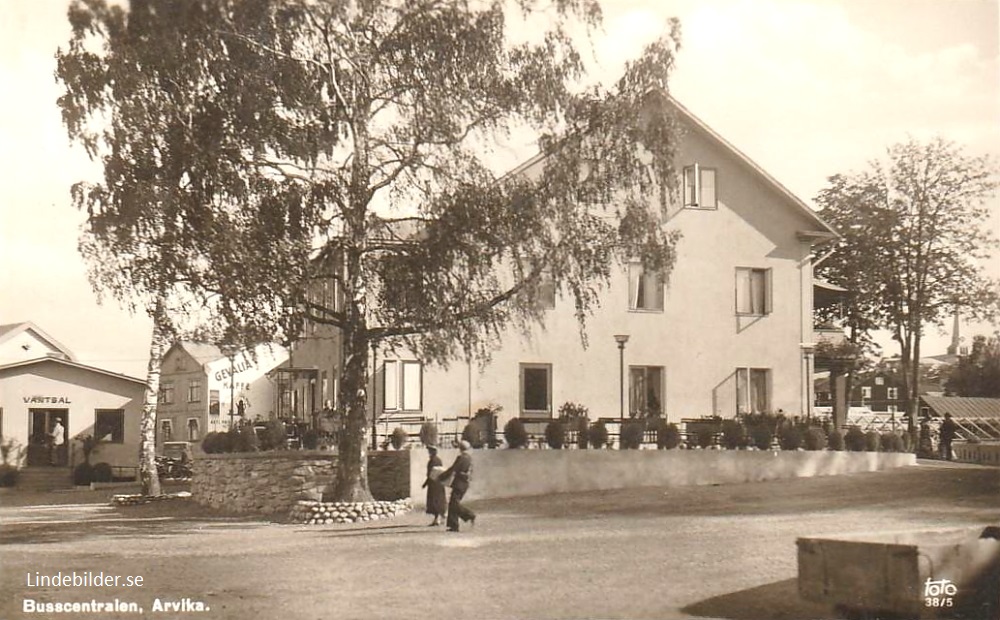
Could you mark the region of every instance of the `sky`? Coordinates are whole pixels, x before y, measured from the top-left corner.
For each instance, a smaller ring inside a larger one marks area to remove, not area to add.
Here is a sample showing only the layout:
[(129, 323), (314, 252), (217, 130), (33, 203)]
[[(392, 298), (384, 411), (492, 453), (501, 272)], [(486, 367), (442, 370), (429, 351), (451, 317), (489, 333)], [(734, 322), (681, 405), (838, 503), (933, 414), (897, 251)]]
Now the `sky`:
[[(965, 146), (970, 154), (1000, 154), (1000, 0), (604, 0), (604, 30), (596, 35), (590, 64), (598, 79), (614, 81), (626, 60), (637, 57), (644, 45), (664, 33), (669, 16), (681, 19), (683, 45), (669, 89), (681, 103), (810, 205), (830, 175), (860, 170), (893, 143), (942, 136)], [(56, 102), (61, 90), (54, 77), (56, 50), (69, 42), (65, 0), (6, 0), (0, 30), (0, 161), (0, 324), (30, 320), (75, 352), (81, 362), (144, 378), (152, 322), (144, 315), (131, 315), (110, 298), (101, 305), (92, 290), (76, 246), (84, 216), (70, 202), (70, 186), (100, 173), (82, 150), (69, 144)], [(929, 354), (943, 353), (950, 336), (931, 330), (922, 349)], [(533, 145), (527, 142), (508, 153), (512, 165), (533, 155)], [(1000, 236), (1000, 200), (994, 199), (989, 227)], [(992, 332), (992, 325), (964, 327), (963, 337)], [(1000, 257), (988, 265), (993, 276), (1000, 276)], [(887, 340), (885, 354), (899, 353)]]

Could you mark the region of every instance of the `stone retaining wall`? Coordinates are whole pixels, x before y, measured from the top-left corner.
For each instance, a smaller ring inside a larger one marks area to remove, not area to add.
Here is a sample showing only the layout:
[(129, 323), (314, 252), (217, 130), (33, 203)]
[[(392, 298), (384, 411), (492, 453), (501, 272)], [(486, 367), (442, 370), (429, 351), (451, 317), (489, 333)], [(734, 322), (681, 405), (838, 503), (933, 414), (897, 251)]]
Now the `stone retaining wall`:
[[(908, 453), (809, 451), (629, 450), (474, 450), (472, 483), (466, 496), (469, 500), (652, 486), (678, 486), (738, 483), (873, 471), (916, 464), (916, 455)], [(416, 505), (424, 506), (426, 496), (421, 487), (426, 470), (426, 449), (410, 450), (410, 491)], [(458, 450), (444, 449), (438, 452), (447, 468), (458, 454)]]
[[(299, 500), (319, 502), (331, 491), (337, 468), (337, 454), (326, 451), (269, 451), (255, 453), (209, 454), (196, 457), (193, 463), (193, 476), (191, 482), (192, 499), (199, 504), (236, 513), (276, 514), (288, 512)], [(407, 450), (369, 453), (369, 484), (375, 500), (397, 500), (409, 497), (410, 457)]]

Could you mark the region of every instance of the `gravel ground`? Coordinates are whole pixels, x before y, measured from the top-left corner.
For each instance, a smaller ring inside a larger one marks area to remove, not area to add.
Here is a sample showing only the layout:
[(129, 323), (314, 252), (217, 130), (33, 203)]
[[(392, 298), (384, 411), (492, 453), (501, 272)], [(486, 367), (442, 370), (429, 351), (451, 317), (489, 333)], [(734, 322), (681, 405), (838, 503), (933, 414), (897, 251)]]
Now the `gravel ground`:
[[(154, 613), (163, 618), (588, 618), (713, 618), (759, 620), (831, 618), (832, 610), (797, 598), (795, 541), (797, 537), (865, 531), (915, 530), (1000, 523), (1000, 468), (920, 461), (918, 466), (885, 472), (725, 486), (645, 489), (485, 501), (470, 504), (480, 515), (476, 525), (457, 534), (425, 526), (429, 521), (422, 513), (360, 526), (302, 526), (220, 516), (183, 502), (116, 509), (101, 503), (105, 497), (77, 492), (78, 502), (51, 501), (0, 496), (0, 618), (46, 617), (22, 613), (24, 600), (52, 601), (133, 600), (151, 615), (155, 600), (202, 602), (209, 611)], [(143, 587), (28, 587), (27, 574), (54, 574), (58, 571), (143, 576)], [(135, 613), (110, 613), (101, 618), (135, 618)]]

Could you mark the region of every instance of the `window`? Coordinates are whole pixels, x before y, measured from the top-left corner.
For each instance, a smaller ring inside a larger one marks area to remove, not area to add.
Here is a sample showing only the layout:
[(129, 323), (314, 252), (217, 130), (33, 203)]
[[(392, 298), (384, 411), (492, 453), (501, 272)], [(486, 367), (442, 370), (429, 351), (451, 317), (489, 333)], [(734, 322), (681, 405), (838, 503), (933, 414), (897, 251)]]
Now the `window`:
[(546, 414), (551, 416), (551, 364), (520, 364), (520, 393), (521, 409), (523, 413)]
[(898, 413), (897, 405), (891, 404), (887, 406), (887, 411), (892, 414), (894, 414)]
[(209, 390), (209, 414), (217, 416), (220, 415), (220, 390)]
[(124, 410), (120, 409), (95, 409), (94, 433), (94, 437), (99, 440), (112, 443), (124, 443)]
[(172, 420), (168, 419), (160, 421), (160, 437), (163, 442), (172, 441)]
[(752, 413), (764, 413), (770, 410), (769, 388), (770, 380), (770, 370), (758, 368), (738, 368), (736, 373), (737, 379), (737, 412), (741, 414)]
[(884, 377), (876, 377), (875, 380), (875, 385), (879, 386), (884, 385)]
[(188, 394), (187, 398), (188, 402), (200, 402), (201, 396), (201, 390), (202, 384), (200, 380), (190, 380), (188, 387)]
[(898, 399), (898, 387), (887, 387), (887, 398), (890, 400), (894, 400)]
[(717, 209), (716, 174), (715, 168), (707, 168), (696, 164), (684, 168), (683, 175), (684, 206), (689, 208)]
[(196, 418), (188, 418), (187, 423), (187, 441), (197, 441), (199, 438), (199, 420)]
[(750, 315), (763, 315), (770, 312), (769, 270), (752, 268), (736, 268), (736, 308), (737, 314)]
[(422, 366), (420, 362), (411, 361), (386, 360), (383, 366), (383, 411), (418, 411), (422, 410)]
[(646, 273), (639, 262), (629, 263), (629, 310), (662, 311), (664, 306), (664, 289), (662, 275), (656, 271)]
[(863, 400), (868, 399), (869, 401), (872, 397), (872, 386), (861, 386), (861, 396)]
[(174, 400), (174, 386), (172, 381), (165, 381), (161, 383), (159, 393), (159, 404), (173, 404)]
[(629, 408), (630, 414), (644, 416), (649, 414), (658, 415), (663, 414), (663, 367), (655, 366), (631, 366), (629, 370)]

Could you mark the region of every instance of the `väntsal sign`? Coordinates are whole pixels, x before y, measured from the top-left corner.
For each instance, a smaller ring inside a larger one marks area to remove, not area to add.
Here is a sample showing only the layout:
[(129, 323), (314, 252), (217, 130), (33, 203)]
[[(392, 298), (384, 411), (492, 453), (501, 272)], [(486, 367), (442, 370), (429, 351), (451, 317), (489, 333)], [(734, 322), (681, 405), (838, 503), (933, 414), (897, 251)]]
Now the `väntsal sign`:
[(71, 404), (71, 400), (67, 397), (43, 396), (24, 396), (23, 400), (25, 404)]

